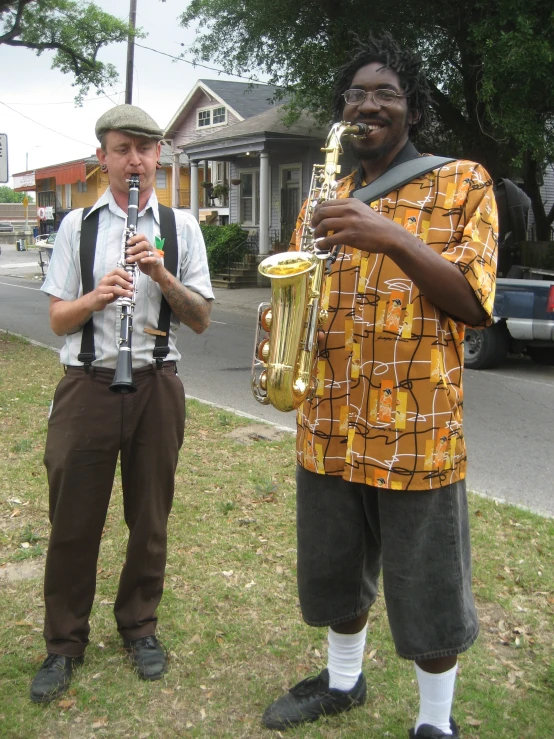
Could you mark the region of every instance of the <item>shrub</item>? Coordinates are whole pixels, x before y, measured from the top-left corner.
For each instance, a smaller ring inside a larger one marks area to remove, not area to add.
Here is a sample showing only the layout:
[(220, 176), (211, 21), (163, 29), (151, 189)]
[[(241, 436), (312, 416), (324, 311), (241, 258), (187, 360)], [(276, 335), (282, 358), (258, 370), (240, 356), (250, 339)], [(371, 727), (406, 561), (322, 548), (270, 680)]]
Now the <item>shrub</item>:
[(236, 261), (241, 261), (247, 252), (246, 242), (247, 236), (247, 232), (242, 229), (239, 224), (231, 224), (226, 226), (212, 225), (201, 225), (201, 228), (206, 246), (209, 269), (212, 276), (216, 273), (227, 270), (229, 263)]

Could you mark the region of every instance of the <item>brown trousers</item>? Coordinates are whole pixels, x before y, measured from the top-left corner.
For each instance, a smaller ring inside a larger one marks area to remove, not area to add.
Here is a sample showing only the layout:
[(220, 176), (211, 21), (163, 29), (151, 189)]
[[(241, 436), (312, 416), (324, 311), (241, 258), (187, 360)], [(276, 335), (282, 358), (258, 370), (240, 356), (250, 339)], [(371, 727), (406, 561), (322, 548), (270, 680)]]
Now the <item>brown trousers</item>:
[(88, 642), (90, 613), (95, 595), (98, 555), (119, 453), (120, 459), (125, 521), (129, 530), (126, 559), (121, 573), (114, 611), (119, 632), (126, 641), (153, 634), (156, 627), (155, 611), (162, 597), (167, 547), (167, 523), (173, 500), (175, 471), (184, 435), (185, 417), (184, 388), (173, 363), (167, 362), (160, 370), (149, 366), (133, 372), (137, 393), (119, 394), (108, 391), (113, 377), (113, 370), (91, 368), (89, 374), (79, 367), (68, 367), (56, 390), (49, 422), (44, 460), (49, 482), (49, 515), (52, 528), (47, 556), (44, 587), (45, 609), (44, 635), (48, 652), (73, 657), (82, 655)]

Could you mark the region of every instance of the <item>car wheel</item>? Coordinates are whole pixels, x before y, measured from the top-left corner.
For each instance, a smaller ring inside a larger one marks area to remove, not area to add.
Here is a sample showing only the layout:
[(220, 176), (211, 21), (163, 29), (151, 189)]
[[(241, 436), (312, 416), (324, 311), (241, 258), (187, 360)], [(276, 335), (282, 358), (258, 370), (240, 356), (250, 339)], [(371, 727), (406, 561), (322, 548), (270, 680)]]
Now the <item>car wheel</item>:
[(506, 358), (509, 348), (509, 335), (504, 323), (498, 323), (482, 330), (466, 327), (464, 345), (464, 366), (469, 369), (488, 369), (500, 365)]
[(548, 347), (536, 347), (530, 346), (525, 349), (527, 353), (536, 364), (545, 365), (549, 366), (554, 365), (554, 348)]

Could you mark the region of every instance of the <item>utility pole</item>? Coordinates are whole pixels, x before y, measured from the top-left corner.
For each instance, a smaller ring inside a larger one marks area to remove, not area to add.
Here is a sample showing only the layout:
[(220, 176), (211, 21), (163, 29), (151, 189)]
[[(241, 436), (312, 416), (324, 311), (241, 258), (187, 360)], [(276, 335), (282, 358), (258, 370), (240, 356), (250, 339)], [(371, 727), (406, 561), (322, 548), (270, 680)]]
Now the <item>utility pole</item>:
[(136, 24), (136, 12), (137, 0), (130, 0), (129, 23), (129, 31), (127, 53), (126, 81), (125, 100), (125, 104), (132, 104), (133, 73), (134, 69), (134, 35)]

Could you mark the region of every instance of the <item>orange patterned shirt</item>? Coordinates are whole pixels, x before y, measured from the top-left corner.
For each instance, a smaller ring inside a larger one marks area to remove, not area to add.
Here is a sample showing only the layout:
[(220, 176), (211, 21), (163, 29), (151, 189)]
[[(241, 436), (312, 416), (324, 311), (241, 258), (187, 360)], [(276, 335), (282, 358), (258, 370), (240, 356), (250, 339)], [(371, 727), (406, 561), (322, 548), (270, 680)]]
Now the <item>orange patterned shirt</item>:
[[(317, 359), (317, 389), (313, 398), (298, 409), (297, 459), (300, 465), (313, 472), (342, 476), (345, 480), (398, 490), (421, 490), (441, 487), (466, 477), (466, 450), (462, 423), (463, 389), (462, 385), (464, 326), (433, 305), (390, 258), (344, 246), (325, 282), (322, 305), (329, 313), (323, 327), (327, 337)], [(420, 177), (370, 205), (380, 214), (399, 223), (461, 269), (491, 320), (494, 299), (497, 249), (497, 214), (490, 175), (479, 164), (458, 160)], [(336, 197), (347, 197), (355, 184), (353, 173), (339, 182)], [(298, 249), (305, 204), (291, 239), (291, 249)]]

